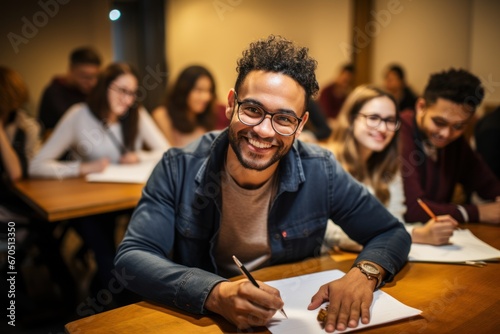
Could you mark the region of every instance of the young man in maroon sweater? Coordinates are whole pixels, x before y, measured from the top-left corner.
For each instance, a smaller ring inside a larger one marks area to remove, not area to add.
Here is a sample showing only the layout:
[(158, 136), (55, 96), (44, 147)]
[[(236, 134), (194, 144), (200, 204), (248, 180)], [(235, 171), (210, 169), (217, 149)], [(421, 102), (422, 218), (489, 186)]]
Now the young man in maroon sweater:
[[(409, 222), (428, 221), (428, 214), (416, 203), (419, 197), (428, 205), (435, 215), (449, 214), (460, 222), (475, 222), (500, 223), (500, 182), (479, 155), (473, 151), (462, 135), (484, 96), (484, 90), (479, 79), (465, 70), (452, 69), (431, 75), (422, 98), (417, 99), (414, 111), (408, 111), (401, 114), (402, 125), (400, 133), (402, 148), (402, 171), (407, 209), (405, 220)], [(483, 199), (489, 201), (484, 204), (470, 204), (458, 205), (451, 202), (456, 184), (461, 184), (467, 193), (475, 192)]]

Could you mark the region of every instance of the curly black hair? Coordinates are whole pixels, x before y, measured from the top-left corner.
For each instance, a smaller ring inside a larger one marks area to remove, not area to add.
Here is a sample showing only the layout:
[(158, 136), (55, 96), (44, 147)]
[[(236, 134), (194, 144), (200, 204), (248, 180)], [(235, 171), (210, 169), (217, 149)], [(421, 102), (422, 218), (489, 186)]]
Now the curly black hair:
[(252, 71), (257, 70), (280, 73), (287, 75), (299, 83), (300, 86), (304, 88), (305, 92), (306, 102), (318, 92), (319, 86), (316, 79), (315, 72), (317, 65), (317, 61), (308, 55), (308, 48), (298, 46), (292, 42), (280, 36), (271, 35), (265, 39), (261, 39), (250, 44), (249, 48), (242, 52), (242, 58), (238, 59), (236, 68), (238, 75), (235, 86), (237, 92), (248, 74)]
[(484, 89), (479, 78), (463, 69), (458, 69), (451, 68), (450, 70), (436, 73), (431, 76), (423, 94), (426, 104), (430, 105), (435, 104), (438, 98), (449, 100), (457, 104), (461, 104), (468, 107), (471, 112), (474, 112), (476, 108), (482, 101), (484, 97)]

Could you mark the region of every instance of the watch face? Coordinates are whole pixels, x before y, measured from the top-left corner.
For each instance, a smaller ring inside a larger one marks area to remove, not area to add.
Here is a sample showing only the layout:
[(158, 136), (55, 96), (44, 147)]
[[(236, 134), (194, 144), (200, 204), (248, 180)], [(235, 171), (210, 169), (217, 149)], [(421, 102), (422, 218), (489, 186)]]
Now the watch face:
[(379, 270), (374, 266), (368, 263), (364, 263), (361, 265), (363, 269), (364, 270), (369, 273), (375, 275), (379, 274)]

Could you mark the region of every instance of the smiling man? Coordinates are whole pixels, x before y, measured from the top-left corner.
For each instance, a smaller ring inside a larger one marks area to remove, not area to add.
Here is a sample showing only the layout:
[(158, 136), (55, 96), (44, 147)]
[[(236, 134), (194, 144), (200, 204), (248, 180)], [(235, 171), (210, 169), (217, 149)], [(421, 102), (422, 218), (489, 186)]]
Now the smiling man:
[[(464, 131), (482, 100), (484, 95), (484, 90), (478, 78), (464, 70), (452, 69), (432, 75), (421, 98), (416, 101), (416, 112), (403, 112), (401, 116), (402, 122), (400, 137), (402, 144), (402, 159), (404, 187), (407, 209), (405, 220), (411, 222), (428, 220), (428, 216), (417, 203), (418, 198), (422, 198), (436, 215), (450, 215), (460, 222), (475, 222), (500, 223), (500, 182), (485, 163), (470, 147), (463, 136)], [(451, 203), (454, 190), (457, 184), (461, 184), (467, 193), (476, 192), (481, 198), (491, 202), (477, 205), (471, 204), (459, 205)]]
[(246, 279), (230, 282), (226, 278), (241, 274), (231, 258), (235, 254), (250, 271), (267, 266), (302, 260), (319, 254), (329, 217), (342, 227), (351, 238), (364, 245), (351, 270), (342, 278), (319, 287), (308, 308), (316, 309), (324, 302), (330, 303), (325, 329), (329, 332), (357, 326), (359, 322), (368, 323), (374, 290), (392, 279), (406, 262), (411, 240), (403, 225), (358, 183), (347, 174), (329, 151), (296, 140), (308, 119), (307, 101), (319, 90), (315, 75), (316, 61), (309, 56), (306, 49), (280, 37), (271, 36), (251, 44), (238, 61), (236, 86), (228, 92), (226, 115), (230, 120), (229, 128), (221, 132), (211, 132), (186, 148), (169, 150), (152, 173), (115, 259), (116, 269), (134, 277), (127, 287), (148, 299), (198, 314), (218, 313), (240, 328), (265, 325), (284, 304), (277, 290), (261, 282), (259, 289)]

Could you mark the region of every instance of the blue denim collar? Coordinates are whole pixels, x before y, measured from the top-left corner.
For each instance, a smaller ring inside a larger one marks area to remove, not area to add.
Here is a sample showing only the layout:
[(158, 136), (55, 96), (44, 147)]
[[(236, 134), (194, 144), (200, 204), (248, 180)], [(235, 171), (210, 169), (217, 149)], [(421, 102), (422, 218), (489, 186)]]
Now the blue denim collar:
[[(229, 145), (228, 132), (228, 128), (221, 132), (211, 132), (204, 136), (217, 136), (211, 143), (210, 147), (205, 148), (210, 150), (210, 155), (203, 163), (196, 175), (195, 179), (198, 185), (196, 192), (199, 195), (215, 199), (221, 192), (214, 189), (220, 189), (220, 175), (225, 157)], [(298, 149), (299, 142), (296, 139), (293, 146), (280, 163), (278, 170), (280, 177), (279, 186), (277, 194), (278, 195), (285, 191), (289, 192), (293, 192), (297, 191), (300, 184), (305, 182), (305, 178), (302, 163)]]

